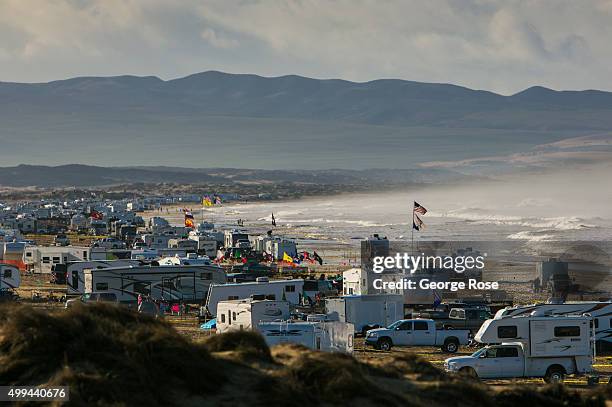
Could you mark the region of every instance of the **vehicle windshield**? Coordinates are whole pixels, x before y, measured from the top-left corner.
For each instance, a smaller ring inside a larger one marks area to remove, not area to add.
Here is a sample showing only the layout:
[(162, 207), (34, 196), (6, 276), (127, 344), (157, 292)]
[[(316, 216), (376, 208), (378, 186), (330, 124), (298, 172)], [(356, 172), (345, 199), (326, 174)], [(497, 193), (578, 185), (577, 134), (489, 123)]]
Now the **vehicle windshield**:
[(472, 354), (471, 356), (477, 358), (481, 356), (482, 354), (486, 353), (486, 352), (488, 348), (482, 348)]

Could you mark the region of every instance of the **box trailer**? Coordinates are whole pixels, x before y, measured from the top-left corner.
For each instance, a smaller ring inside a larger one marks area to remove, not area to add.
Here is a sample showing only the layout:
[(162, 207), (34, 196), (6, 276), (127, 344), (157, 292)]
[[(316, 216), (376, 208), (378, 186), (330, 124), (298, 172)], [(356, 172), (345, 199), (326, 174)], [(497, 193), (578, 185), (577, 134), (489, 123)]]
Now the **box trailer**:
[(352, 324), (338, 321), (276, 321), (274, 322), (262, 322), (258, 324), (258, 329), (261, 333), (269, 346), (287, 343), (301, 344), (311, 349), (328, 352), (333, 352), (352, 353), (354, 346), (354, 333), (355, 329)]
[(208, 314), (213, 317), (217, 315), (217, 306), (220, 301), (244, 299), (265, 300), (283, 300), (295, 305), (299, 305), (302, 301), (304, 280), (300, 279), (284, 280), (270, 280), (266, 277), (258, 277), (255, 282), (234, 283), (222, 284), (212, 284), (207, 295), (205, 308)]
[(12, 290), (18, 288), (20, 284), (20, 270), (15, 266), (7, 264), (0, 264), (0, 290)]
[(234, 330), (249, 330), (256, 329), (258, 323), (267, 321), (286, 320), (290, 317), (290, 303), (285, 301), (242, 299), (241, 300), (219, 301), (217, 308), (217, 333), (222, 333)]
[(326, 308), (326, 312), (339, 321), (353, 324), (355, 331), (364, 334), (370, 329), (389, 326), (391, 323), (404, 318), (403, 306), (404, 308), (403, 295), (389, 294), (383, 294), (379, 295), (369, 295), (347, 296), (336, 298), (327, 298), (325, 304)]

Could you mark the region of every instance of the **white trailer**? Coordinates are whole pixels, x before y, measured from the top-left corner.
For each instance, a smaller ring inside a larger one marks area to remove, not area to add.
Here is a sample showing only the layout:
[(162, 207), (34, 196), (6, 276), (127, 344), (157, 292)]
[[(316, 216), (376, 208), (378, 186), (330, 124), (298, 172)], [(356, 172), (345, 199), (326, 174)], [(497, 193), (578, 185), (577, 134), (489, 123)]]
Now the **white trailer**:
[(0, 290), (9, 290), (18, 288), (20, 284), (20, 273), (19, 269), (15, 266), (7, 264), (0, 264)]
[[(522, 336), (514, 340), (483, 348), (471, 355), (447, 359), (444, 366), (447, 371), (462, 373), (483, 378), (543, 377), (548, 383), (562, 381), (567, 374), (583, 374), (591, 372), (594, 357), (592, 320), (591, 316), (565, 315), (543, 317), (517, 316), (508, 318), (505, 322), (514, 321), (521, 328)], [(483, 341), (483, 335), (476, 334), (475, 340)], [(504, 327), (500, 330), (514, 331), (514, 329)]]
[(27, 269), (35, 273), (51, 273), (53, 266), (57, 265), (66, 264), (73, 261), (78, 261), (89, 260), (90, 251), (90, 247), (84, 247), (68, 246), (64, 247), (48, 246), (27, 246), (24, 251), (23, 257), (23, 261), (26, 265)]
[(241, 299), (242, 300), (220, 301), (217, 307), (217, 333), (222, 333), (234, 330), (249, 330), (256, 329), (258, 323), (262, 322), (280, 320), (287, 320), (290, 316), (290, 302), (284, 301)]
[(66, 266), (66, 273), (67, 295), (80, 295), (84, 293), (84, 269), (98, 269), (116, 267), (123, 267), (144, 265), (140, 260), (121, 259), (123, 260), (108, 260), (86, 261), (69, 262)]
[(604, 349), (612, 347), (612, 302), (567, 302), (560, 304), (537, 304), (514, 307), (508, 307), (497, 312), (493, 319), (485, 321), (476, 335), (482, 343), (496, 344), (511, 340), (524, 338), (528, 333), (528, 325), (516, 321), (523, 321), (515, 317), (567, 315), (576, 315), (589, 314), (593, 319), (596, 344)]
[(381, 327), (386, 327), (394, 322), (404, 318), (404, 299), (403, 295), (389, 294), (381, 294), (379, 295), (370, 295), (348, 296), (326, 299), (326, 312), (334, 319), (353, 324), (356, 332), (365, 334), (370, 329)]
[(300, 279), (286, 280), (270, 280), (265, 277), (260, 277), (254, 282), (222, 284), (212, 284), (208, 291), (208, 295), (206, 299), (206, 309), (210, 315), (216, 316), (217, 312), (218, 302), (226, 300), (250, 299), (261, 300), (284, 300), (294, 305), (298, 305), (302, 302), (304, 280)]
[(352, 353), (354, 346), (354, 333), (355, 329), (353, 324), (336, 321), (317, 322), (307, 321), (278, 321), (274, 322), (262, 322), (257, 325), (259, 330), (269, 346), (285, 343), (294, 343), (303, 345), (311, 349), (320, 351), (333, 352)]
[(213, 283), (222, 284), (227, 280), (224, 270), (217, 266), (140, 266), (136, 267), (123, 267), (99, 269), (84, 269), (85, 293), (98, 292), (111, 292), (116, 294), (119, 301), (127, 303), (135, 302), (139, 295), (159, 300), (174, 301), (182, 301), (190, 303), (200, 303), (205, 299), (210, 287)]

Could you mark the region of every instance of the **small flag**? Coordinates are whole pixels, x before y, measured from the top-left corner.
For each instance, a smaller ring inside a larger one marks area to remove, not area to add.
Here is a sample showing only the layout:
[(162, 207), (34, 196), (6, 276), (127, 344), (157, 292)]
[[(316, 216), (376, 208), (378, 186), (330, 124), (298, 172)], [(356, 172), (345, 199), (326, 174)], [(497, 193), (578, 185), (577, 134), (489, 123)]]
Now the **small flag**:
[(220, 205), (222, 202), (222, 200), (220, 196), (216, 195), (215, 194), (214, 200), (214, 204), (216, 205)]
[(276, 226), (276, 220), (273, 213), (272, 212), (271, 223), (272, 221), (272, 226)]
[(93, 219), (97, 220), (101, 220), (103, 219), (103, 215), (102, 213), (95, 210), (92, 210), (90, 214), (90, 217)]
[(185, 227), (191, 228), (195, 228), (194, 217), (190, 210), (185, 209), (185, 219), (184, 221)]
[(427, 213), (427, 209), (422, 206), (415, 201), (414, 202), (414, 207), (413, 212), (423, 215), (424, 215)]
[(435, 290), (433, 292), (434, 298), (433, 307), (434, 309), (442, 303), (442, 299), (441, 298)]
[(418, 215), (416, 213), (414, 214), (413, 215), (413, 229), (419, 231), (425, 227), (425, 226), (424, 222), (420, 219)]
[(318, 255), (316, 251), (313, 252), (313, 257), (315, 261), (317, 261), (321, 266), (323, 263), (323, 259)]
[(209, 196), (205, 196), (203, 200), (203, 205), (207, 207), (209, 207), (213, 206), (213, 203), (210, 197)]
[(293, 258), (290, 256), (285, 252), (283, 254), (283, 261), (293, 264)]

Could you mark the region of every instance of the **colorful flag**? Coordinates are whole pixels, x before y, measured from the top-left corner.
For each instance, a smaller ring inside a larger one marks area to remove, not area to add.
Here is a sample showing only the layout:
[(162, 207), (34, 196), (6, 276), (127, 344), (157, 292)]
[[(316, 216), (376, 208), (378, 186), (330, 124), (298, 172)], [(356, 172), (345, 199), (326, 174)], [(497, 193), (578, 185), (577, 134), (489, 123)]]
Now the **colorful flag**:
[(222, 202), (222, 200), (220, 196), (216, 195), (215, 194), (214, 200), (214, 204), (216, 205), (220, 205)]
[(442, 299), (441, 298), (435, 290), (433, 292), (434, 298), (433, 307), (434, 309), (442, 303)]
[(321, 266), (323, 263), (323, 259), (318, 255), (316, 251), (313, 252), (313, 257), (315, 261), (317, 261)]
[(424, 215), (427, 213), (427, 209), (422, 206), (415, 201), (414, 202), (414, 207), (413, 212), (416, 213), (423, 215)]
[(194, 228), (195, 228), (194, 217), (191, 211), (185, 209), (185, 219), (184, 221), (185, 227)]
[(413, 215), (413, 229), (419, 231), (425, 227), (425, 226), (424, 222), (420, 219), (418, 215), (416, 213), (414, 214)]
[(210, 197), (209, 196), (205, 196), (203, 199), (203, 202), (202, 202), (204, 206), (209, 207), (213, 206), (213, 203)]
[(102, 213), (95, 210), (92, 210), (90, 214), (90, 217), (93, 219), (97, 220), (101, 220), (103, 219), (103, 215)]
[(284, 261), (288, 263), (293, 264), (293, 258), (290, 256), (285, 252), (283, 254), (283, 261)]

